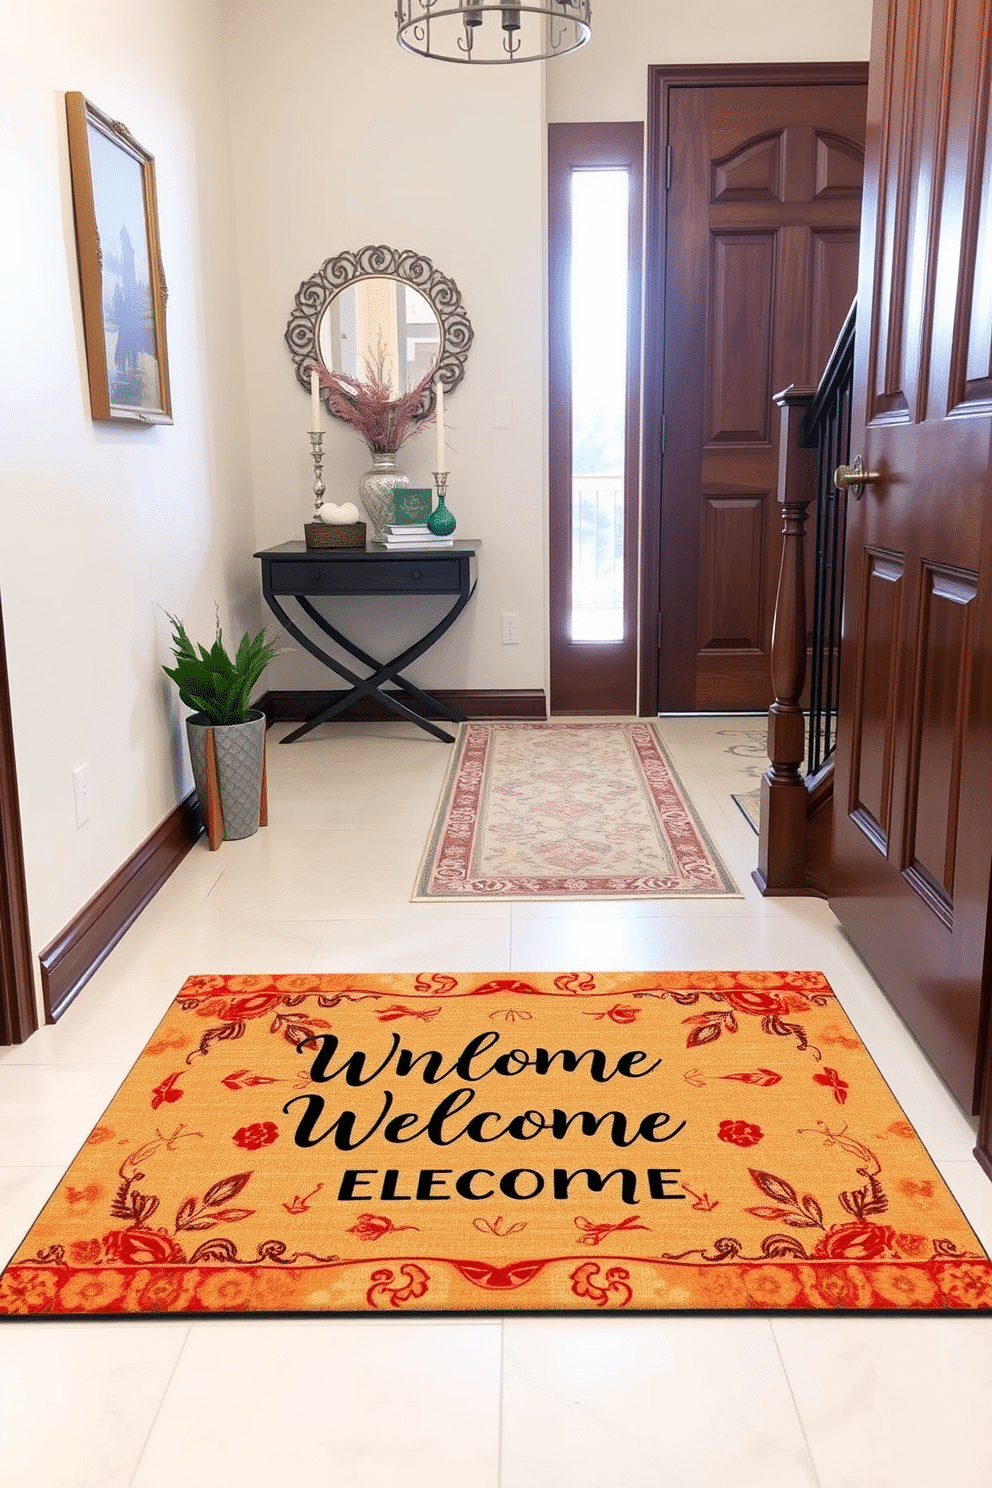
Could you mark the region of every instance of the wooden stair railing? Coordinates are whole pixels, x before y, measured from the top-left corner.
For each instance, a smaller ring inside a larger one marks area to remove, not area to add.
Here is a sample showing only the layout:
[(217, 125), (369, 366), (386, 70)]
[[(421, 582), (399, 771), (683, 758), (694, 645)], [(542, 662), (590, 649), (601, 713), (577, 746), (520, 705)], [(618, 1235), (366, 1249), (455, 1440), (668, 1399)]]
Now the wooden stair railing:
[[(769, 709), (768, 738), (769, 767), (762, 778), (758, 866), (752, 876), (763, 895), (827, 894), (833, 803), (833, 762), (838, 700), (846, 496), (834, 489), (833, 471), (849, 459), (855, 313), (853, 305), (817, 389), (793, 386), (774, 396), (782, 415), (778, 496), (783, 512), (783, 542), (772, 637), (771, 666), (774, 701)], [(813, 575), (812, 637), (808, 621), (806, 529), (810, 506), (816, 501), (816, 554)], [(805, 717), (801, 703), (806, 683), (808, 646), (811, 650), (810, 721), (807, 758)]]
[(773, 399), (781, 411), (780, 461), (778, 495), (783, 511), (783, 541), (772, 636), (771, 659), (772, 684), (775, 697), (768, 715), (768, 755), (770, 764), (761, 781), (759, 860), (753, 877), (763, 896), (806, 893), (806, 845), (807, 791), (802, 766), (805, 755), (805, 718), (801, 703), (807, 670), (805, 533), (809, 507), (815, 497), (815, 452), (802, 446), (800, 436), (805, 416), (815, 397), (815, 389), (792, 385)]

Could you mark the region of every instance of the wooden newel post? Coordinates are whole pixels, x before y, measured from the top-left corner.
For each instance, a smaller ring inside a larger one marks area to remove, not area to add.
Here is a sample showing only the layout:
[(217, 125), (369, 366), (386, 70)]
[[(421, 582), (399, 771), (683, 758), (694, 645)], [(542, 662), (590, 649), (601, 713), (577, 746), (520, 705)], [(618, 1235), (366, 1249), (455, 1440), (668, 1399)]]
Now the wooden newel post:
[(783, 509), (783, 542), (772, 636), (771, 667), (774, 701), (769, 710), (768, 751), (770, 766), (762, 777), (758, 867), (752, 875), (763, 895), (798, 893), (805, 891), (807, 794), (802, 767), (805, 751), (805, 723), (801, 700), (806, 677), (807, 627), (805, 533), (808, 509), (815, 496), (815, 452), (800, 445), (800, 433), (805, 414), (815, 395), (815, 389), (793, 385), (773, 398), (781, 413), (781, 425), (778, 497)]

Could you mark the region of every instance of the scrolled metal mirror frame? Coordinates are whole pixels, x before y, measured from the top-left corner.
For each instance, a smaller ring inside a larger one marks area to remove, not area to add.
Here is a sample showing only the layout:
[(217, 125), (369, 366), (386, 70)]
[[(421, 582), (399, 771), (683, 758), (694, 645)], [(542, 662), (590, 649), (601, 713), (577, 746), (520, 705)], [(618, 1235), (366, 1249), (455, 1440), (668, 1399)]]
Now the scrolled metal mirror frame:
[[(410, 249), (393, 249), (384, 245), (369, 245), (355, 252), (345, 252), (326, 260), (316, 274), (301, 283), (285, 335), (295, 365), (297, 381), (308, 391), (311, 367), (321, 359), (318, 348), (320, 323), (333, 298), (346, 286), (364, 278), (385, 277), (400, 280), (415, 289), (430, 303), (440, 325), (441, 345), (435, 376), (440, 377), (447, 395), (464, 377), (465, 362), (474, 334), (455, 282), (437, 270), (429, 258)], [(433, 379), (426, 390), (417, 416), (424, 417), (432, 412), (436, 400)]]

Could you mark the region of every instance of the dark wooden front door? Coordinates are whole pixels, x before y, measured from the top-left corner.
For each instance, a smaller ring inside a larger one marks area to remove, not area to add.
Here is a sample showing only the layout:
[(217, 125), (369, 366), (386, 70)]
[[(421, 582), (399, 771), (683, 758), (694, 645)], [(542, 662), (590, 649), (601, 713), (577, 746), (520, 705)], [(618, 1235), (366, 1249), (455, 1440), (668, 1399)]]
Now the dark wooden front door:
[(975, 1102), (992, 834), (992, 549), (989, 470), (992, 403), (992, 138), (989, 103), (992, 62), (992, 0), (890, 0), (875, 7), (863, 251), (861, 256), (852, 448), (879, 477), (848, 505), (848, 560), (836, 774), (833, 908), (958, 1100), (970, 1110)]
[[(765, 708), (772, 699), (769, 655), (776, 583), (781, 549), (781, 514), (777, 499), (779, 417), (771, 397), (790, 383), (816, 383), (852, 303), (856, 287), (866, 101), (864, 66), (756, 70), (726, 68), (721, 86), (691, 86), (693, 69), (676, 70), (655, 106), (664, 112), (664, 143), (657, 162), (656, 193), (667, 196), (667, 237), (661, 257), (648, 264), (653, 289), (648, 315), (648, 341), (663, 338), (663, 441), (658, 592), (660, 629), (656, 684), (658, 711)], [(648, 372), (648, 439), (657, 431), (658, 375)], [(645, 509), (658, 498), (648, 476)], [(655, 639), (646, 613), (645, 641)]]

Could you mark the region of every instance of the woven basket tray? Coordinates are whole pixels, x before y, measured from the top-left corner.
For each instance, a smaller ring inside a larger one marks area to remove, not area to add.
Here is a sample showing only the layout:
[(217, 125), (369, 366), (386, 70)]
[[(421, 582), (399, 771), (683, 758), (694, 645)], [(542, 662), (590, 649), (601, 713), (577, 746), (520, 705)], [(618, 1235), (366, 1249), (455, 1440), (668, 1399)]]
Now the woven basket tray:
[(305, 524), (305, 540), (307, 549), (316, 549), (366, 547), (366, 524), (362, 522), (348, 524), (334, 525), (318, 521)]

